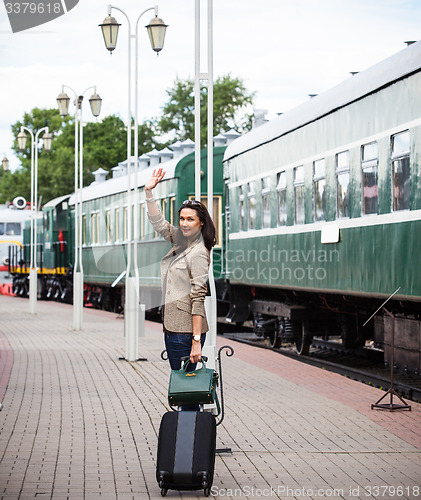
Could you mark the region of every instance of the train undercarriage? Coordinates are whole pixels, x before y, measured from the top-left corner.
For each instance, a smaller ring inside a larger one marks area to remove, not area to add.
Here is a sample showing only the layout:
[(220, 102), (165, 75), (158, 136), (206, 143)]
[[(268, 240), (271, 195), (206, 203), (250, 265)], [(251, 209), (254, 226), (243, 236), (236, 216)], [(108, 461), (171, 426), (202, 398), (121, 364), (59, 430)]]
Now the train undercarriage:
[[(392, 342), (394, 343), (393, 363), (397, 368), (415, 373), (421, 373), (421, 311), (418, 303), (395, 301), (388, 303), (388, 311), (381, 309), (374, 318), (367, 322), (385, 299), (334, 294), (303, 292), (295, 290), (279, 290), (242, 285), (230, 287), (227, 283), (224, 298), (228, 311), (226, 317), (229, 322), (241, 325), (245, 322), (251, 322), (255, 335), (268, 339), (272, 348), (278, 348), (287, 343), (295, 343), (298, 354), (307, 355), (314, 337), (326, 340), (333, 337), (340, 340), (343, 347), (355, 349), (367, 346), (383, 349), (385, 364), (392, 363)], [(394, 342), (391, 337), (393, 329)]]
[[(64, 275), (40, 275), (38, 278), (38, 294), (37, 298), (41, 300), (52, 300), (71, 304), (73, 301), (73, 277), (71, 272)], [(112, 312), (120, 313), (123, 309), (123, 298), (122, 289), (119, 287), (114, 288), (110, 286), (86, 284), (84, 286), (84, 307), (92, 307)], [(17, 297), (29, 297), (29, 276), (25, 274), (21, 275), (15, 276), (13, 280), (13, 292)]]

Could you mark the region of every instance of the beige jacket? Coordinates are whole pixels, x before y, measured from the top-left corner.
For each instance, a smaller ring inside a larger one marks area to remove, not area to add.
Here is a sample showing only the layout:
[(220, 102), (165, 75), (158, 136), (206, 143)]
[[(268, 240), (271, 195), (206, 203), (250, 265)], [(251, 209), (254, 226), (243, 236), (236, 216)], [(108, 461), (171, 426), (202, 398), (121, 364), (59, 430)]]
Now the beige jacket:
[[(210, 259), (210, 253), (205, 246), (201, 234), (187, 249), (175, 243), (172, 248), (163, 258), (161, 262), (161, 279), (163, 294), (163, 302), (165, 306), (164, 319), (164, 328), (169, 331), (191, 333), (193, 329), (192, 315), (199, 315), (203, 317), (201, 334), (208, 331), (208, 326), (204, 304), (206, 293)], [(154, 216), (148, 215), (149, 219), (155, 231), (159, 233), (168, 241), (174, 242), (180, 229), (172, 225), (159, 214)]]

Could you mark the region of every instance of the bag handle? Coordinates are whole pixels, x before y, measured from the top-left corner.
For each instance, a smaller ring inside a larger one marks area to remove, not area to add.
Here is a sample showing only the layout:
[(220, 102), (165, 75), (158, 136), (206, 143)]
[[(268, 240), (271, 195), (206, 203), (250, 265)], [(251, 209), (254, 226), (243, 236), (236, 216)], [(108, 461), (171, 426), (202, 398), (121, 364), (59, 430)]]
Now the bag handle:
[[(180, 369), (180, 371), (186, 371), (186, 369), (189, 365), (191, 363), (190, 358), (189, 356), (185, 356), (180, 358), (181, 362), (184, 362), (184, 364)], [(202, 368), (206, 369), (206, 365), (205, 362), (209, 360), (208, 359), (206, 356), (202, 356), (201, 358)]]
[[(180, 358), (181, 362), (185, 362), (191, 358), (188, 356), (184, 356)], [(205, 362), (208, 361), (208, 357), (206, 356), (202, 356), (202, 358)]]

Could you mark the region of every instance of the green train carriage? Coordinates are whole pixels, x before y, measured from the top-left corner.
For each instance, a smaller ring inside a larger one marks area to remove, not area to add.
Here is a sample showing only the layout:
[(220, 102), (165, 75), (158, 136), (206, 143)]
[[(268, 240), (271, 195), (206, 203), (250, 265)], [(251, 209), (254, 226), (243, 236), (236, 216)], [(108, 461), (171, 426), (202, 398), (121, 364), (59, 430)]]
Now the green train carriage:
[[(72, 297), (72, 284), (71, 275), (74, 250), (74, 238), (73, 213), (69, 210), (68, 201), (70, 194), (52, 200), (45, 204), (41, 211), (37, 212), (34, 219), (37, 234), (36, 251), (36, 262), (38, 277), (38, 298), (43, 299), (53, 299), (71, 303)], [(22, 247), (14, 245), (10, 249), (10, 260), (9, 271), (13, 278), (13, 293), (18, 296), (27, 297), (29, 293), (29, 284), (31, 219), (29, 215), (24, 224), (23, 235), (23, 243)]]
[(390, 320), (381, 314), (366, 326), (362, 326), (379, 304), (399, 288), (389, 306), (399, 325), (396, 342), (401, 348), (395, 359), (402, 368), (420, 372), (421, 250), (421, 41), (399, 53), (243, 136), (228, 147), (224, 157), (226, 190), (231, 212), (227, 230), (226, 269), (231, 289), (230, 320), (237, 323), (252, 318), (256, 332), (269, 338), (273, 346), (279, 346), (282, 341), (295, 341), (300, 352), (306, 353), (314, 336), (342, 335), (344, 345), (359, 346), (370, 338), (385, 347), (386, 360), (390, 360)]

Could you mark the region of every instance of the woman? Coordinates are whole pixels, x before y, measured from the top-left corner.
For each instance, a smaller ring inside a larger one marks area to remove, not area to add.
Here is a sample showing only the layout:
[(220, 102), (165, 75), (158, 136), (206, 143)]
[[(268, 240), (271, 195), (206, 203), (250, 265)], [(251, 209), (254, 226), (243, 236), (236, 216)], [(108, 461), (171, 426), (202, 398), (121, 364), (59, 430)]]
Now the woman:
[(210, 251), (215, 244), (215, 226), (205, 206), (200, 202), (193, 200), (185, 200), (179, 210), (179, 227), (173, 226), (164, 219), (154, 199), (152, 191), (165, 175), (164, 169), (158, 168), (145, 185), (145, 194), (149, 219), (154, 229), (173, 244), (172, 248), (163, 258), (161, 262), (161, 275), (163, 295), (163, 327), (165, 335), (165, 344), (170, 364), (172, 369), (180, 369), (182, 356), (190, 356), (189, 371), (195, 369), (196, 363), (200, 361), (208, 325), (206, 317), (204, 302), (207, 290), (207, 282), (210, 260)]

